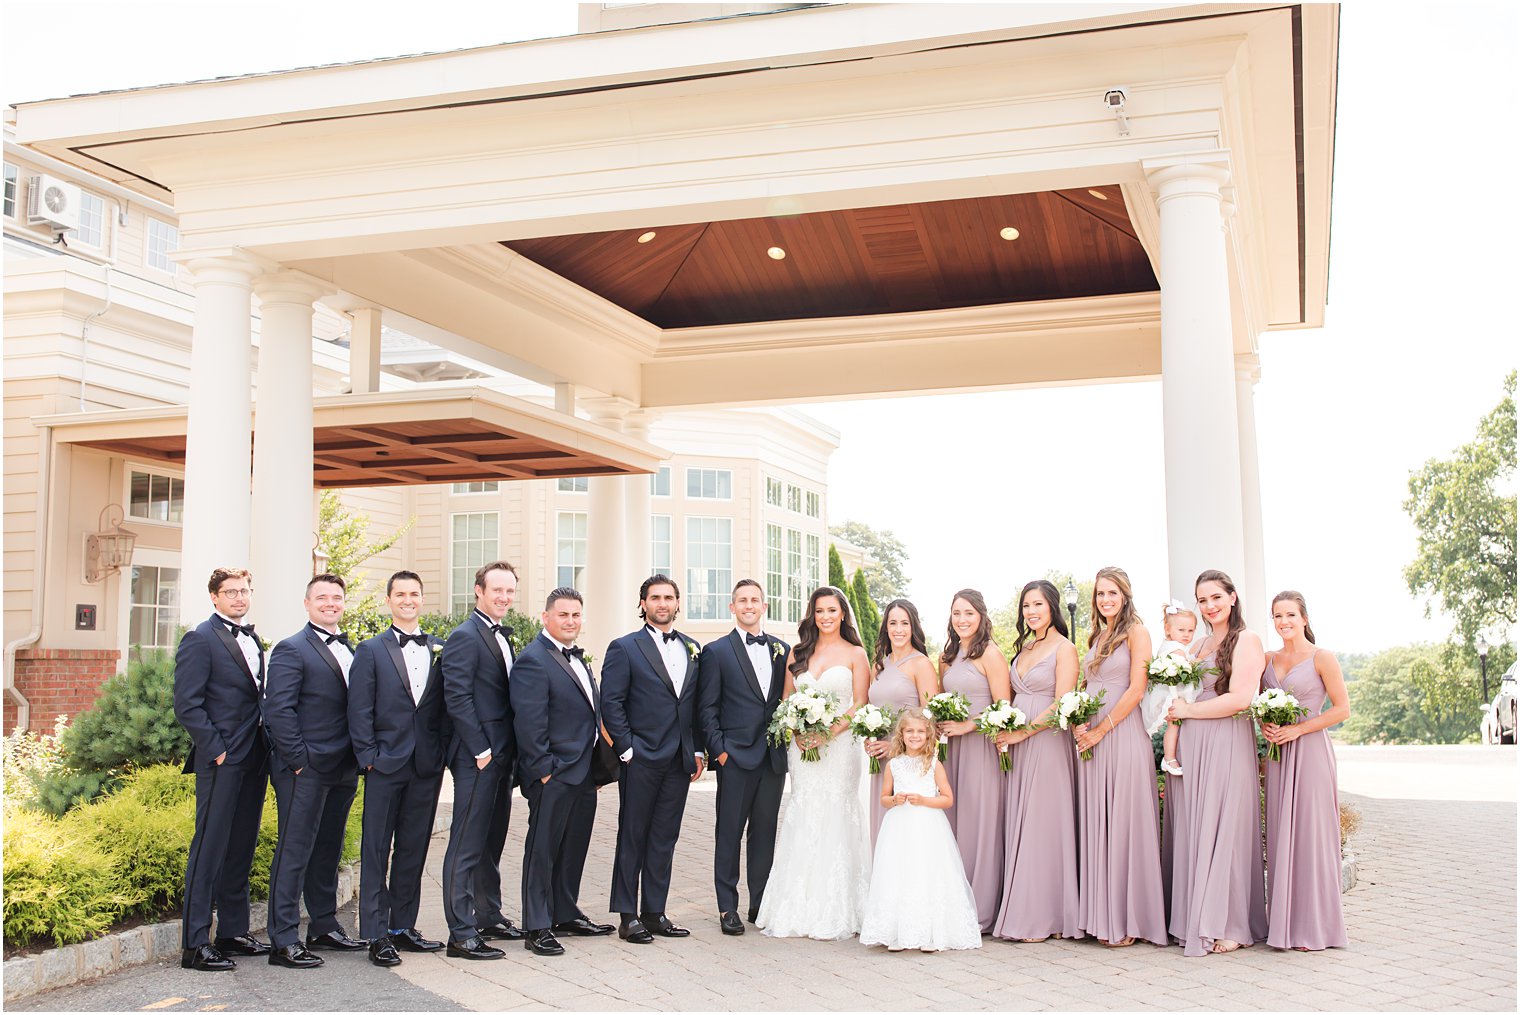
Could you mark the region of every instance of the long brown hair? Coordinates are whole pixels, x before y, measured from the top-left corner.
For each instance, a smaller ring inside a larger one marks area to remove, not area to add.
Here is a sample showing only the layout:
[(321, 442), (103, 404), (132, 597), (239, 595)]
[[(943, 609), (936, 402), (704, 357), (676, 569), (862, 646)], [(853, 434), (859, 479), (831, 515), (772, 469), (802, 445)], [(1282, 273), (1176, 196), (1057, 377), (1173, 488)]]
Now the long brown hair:
[[(1215, 660), (1220, 673), (1221, 686), (1228, 687), (1231, 676), (1233, 651), (1240, 635), (1245, 628), (1242, 605), (1234, 584), (1227, 574), (1217, 569), (1210, 569), (1201, 573), (1195, 581), (1195, 598), (1198, 587), (1207, 582), (1219, 583), (1226, 592), (1235, 596), (1235, 601), (1231, 607), (1226, 623), (1226, 629), (1215, 648)], [(1211, 625), (1211, 633), (1216, 633)]]
[[(952, 612), (954, 600), (959, 599), (965, 600), (976, 611), (980, 618), (978, 626), (967, 647), (966, 655), (969, 660), (979, 659), (992, 641), (993, 628), (984, 598), (980, 592), (969, 588), (958, 591), (952, 598)], [(941, 655), (941, 663), (945, 665), (953, 663), (958, 658), (960, 647), (960, 637), (951, 621), (947, 626), (947, 636), (946, 643)]]
[(1016, 613), (1016, 629), (1017, 635), (1011, 655), (1015, 660), (1032, 634), (1026, 623), (1022, 612), (1026, 599), (1031, 592), (1039, 592), (1048, 605), (1051, 615), (1051, 626), (1064, 637), (1070, 638), (1065, 619), (1061, 615), (1059, 596), (1054, 584), (1044, 578), (1028, 582), (1023, 588), (1018, 601)]
[(1299, 591), (1286, 590), (1277, 594), (1273, 599), (1271, 605), (1274, 609), (1277, 603), (1281, 601), (1292, 601), (1297, 605), (1304, 623), (1304, 631), (1306, 640), (1312, 644), (1317, 644), (1316, 639), (1310, 624), (1309, 615), (1304, 597)]
[(806, 612), (798, 626), (799, 640), (793, 651), (793, 661), (789, 668), (794, 677), (806, 672), (810, 658), (817, 645), (819, 632), (813, 615), (818, 600), (826, 596), (833, 596), (839, 602), (842, 614), (839, 629), (840, 636), (848, 643), (863, 648), (863, 643), (853, 623), (847, 597), (842, 591), (834, 587), (825, 585), (814, 590), (810, 596)]
[[(1126, 643), (1129, 629), (1142, 623), (1134, 604), (1131, 584), (1127, 574), (1123, 569), (1109, 566), (1099, 569), (1094, 578), (1094, 588), (1091, 601), (1091, 613), (1093, 624), (1088, 641), (1089, 649), (1097, 648), (1087, 666), (1087, 674), (1095, 674), (1102, 663)], [(1100, 613), (1097, 606), (1097, 581), (1108, 579), (1117, 586), (1123, 598), (1123, 604), (1117, 617), (1111, 622)]]
[(888, 633), (888, 619), (892, 610), (900, 607), (910, 622), (910, 645), (917, 651), (927, 657), (927, 643), (918, 612), (911, 602), (903, 598), (898, 598), (890, 602), (882, 612), (882, 620), (875, 647), (873, 662), (873, 674), (878, 674), (883, 670), (886, 659), (891, 650), (891, 645)]

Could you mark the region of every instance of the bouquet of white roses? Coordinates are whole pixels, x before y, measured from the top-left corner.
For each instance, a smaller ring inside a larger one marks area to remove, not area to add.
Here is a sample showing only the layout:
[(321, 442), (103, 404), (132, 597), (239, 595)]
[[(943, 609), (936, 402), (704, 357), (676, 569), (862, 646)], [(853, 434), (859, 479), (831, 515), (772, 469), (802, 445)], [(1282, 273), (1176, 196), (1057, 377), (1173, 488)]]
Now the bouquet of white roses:
[[(890, 709), (868, 703), (858, 708), (851, 720), (850, 731), (854, 736), (864, 739), (880, 739), (890, 731), (897, 715)], [(877, 774), (881, 771), (879, 757), (869, 756), (869, 774)]]
[[(1080, 688), (1068, 692), (1060, 697), (1057, 703), (1056, 720), (1060, 729), (1067, 730), (1075, 726), (1085, 724), (1100, 711), (1105, 691), (1101, 690), (1095, 696)], [(1080, 752), (1080, 758), (1084, 761), (1092, 759), (1092, 748)]]
[[(965, 721), (969, 717), (970, 703), (966, 696), (959, 691), (951, 692), (946, 691), (935, 695), (927, 702), (927, 707), (937, 723)], [(938, 756), (941, 761), (946, 761), (948, 738), (942, 735), (938, 741)]]
[[(1297, 699), (1282, 688), (1270, 688), (1256, 695), (1246, 711), (1260, 722), (1278, 725), (1292, 725), (1308, 714), (1308, 709), (1300, 705)], [(1272, 743), (1268, 745), (1267, 760), (1274, 761), (1281, 761), (1281, 745)]]
[(1151, 658), (1147, 667), (1148, 682), (1152, 685), (1177, 687), (1200, 684), (1204, 676), (1218, 672), (1217, 668), (1204, 666), (1201, 660), (1190, 660), (1174, 654), (1168, 653)]
[[(976, 730), (989, 740), (995, 740), (999, 733), (1016, 731), (1025, 728), (1028, 722), (1026, 714), (1007, 700), (999, 700), (983, 710), (976, 720)], [(999, 765), (1002, 772), (1011, 771), (1011, 758), (1006, 747), (999, 747)]]
[(1205, 666), (1201, 660), (1192, 660), (1180, 653), (1163, 653), (1150, 660), (1147, 666), (1148, 684), (1140, 705), (1141, 717), (1147, 733), (1152, 735), (1166, 725), (1168, 712), (1173, 702), (1179, 699), (1192, 702), (1196, 700), (1204, 676), (1218, 672), (1217, 668)]
[[(790, 744), (794, 738), (804, 735), (817, 735), (827, 739), (832, 725), (844, 714), (836, 695), (807, 684), (799, 684), (793, 694), (780, 701), (768, 728), (768, 739), (775, 747)], [(802, 749), (802, 761), (818, 761), (820, 757), (818, 746)]]

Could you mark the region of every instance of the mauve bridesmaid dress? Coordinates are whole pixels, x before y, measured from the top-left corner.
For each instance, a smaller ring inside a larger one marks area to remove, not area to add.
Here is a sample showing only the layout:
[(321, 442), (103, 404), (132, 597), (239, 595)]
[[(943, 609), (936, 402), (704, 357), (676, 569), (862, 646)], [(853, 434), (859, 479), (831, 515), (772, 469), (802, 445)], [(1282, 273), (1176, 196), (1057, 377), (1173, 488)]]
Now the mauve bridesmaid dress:
[[(1348, 946), (1341, 901), (1341, 853), (1336, 761), (1327, 729), (1304, 735), (1282, 747), (1282, 761), (1266, 761), (1266, 839), (1268, 918), (1267, 944), (1277, 948), (1304, 948), (1312, 950)], [(1285, 688), (1314, 716), (1324, 710), (1326, 692), (1311, 655), (1279, 677), (1270, 660), (1264, 675), (1264, 686)]]
[[(1188, 718), (1181, 725), (1177, 757), (1184, 770), (1183, 778), (1168, 781), (1168, 810), (1172, 812), (1172, 846), (1169, 930), (1183, 944), (1185, 956), (1208, 954), (1217, 939), (1233, 940), (1244, 945), (1266, 940), (1266, 926), (1259, 788), (1254, 725), (1247, 716), (1214, 719)], [(1197, 701), (1203, 702), (1219, 696), (1221, 676), (1217, 673), (1204, 676)], [(1213, 653), (1203, 661), (1215, 667)]]
[[(1003, 824), (1004, 797), (1003, 776), (998, 763), (996, 746), (975, 730), (966, 734), (950, 737), (945, 768), (955, 803), (946, 813), (956, 836), (967, 878), (975, 896), (978, 920), (983, 933), (990, 932), (998, 912), (1003, 882), (1004, 829)], [(945, 672), (941, 681), (944, 691), (961, 691), (970, 702), (969, 717), (974, 719), (993, 701), (988, 681), (963, 654)], [(990, 642), (986, 651), (999, 651)]]
[[(1082, 938), (1079, 915), (1075, 802), (1076, 755), (1070, 734), (1062, 730), (1042, 730), (1010, 748), (1011, 771), (1003, 777), (1006, 791), (1005, 874), (1001, 905), (993, 931), (997, 937), (1015, 940), (1056, 936)], [(1012, 670), (1013, 702), (1031, 722), (1053, 703), (1056, 683), (1056, 652), (1051, 653), (1020, 677), (1016, 658)]]
[[(1130, 937), (1167, 945), (1165, 902), (1162, 887), (1154, 756), (1137, 706), (1094, 747), (1091, 760), (1077, 759), (1079, 853), (1078, 857), (1080, 929), (1108, 943)], [(1096, 650), (1090, 650), (1083, 664), (1089, 693), (1105, 692), (1102, 709), (1088, 726), (1106, 725), (1104, 720), (1130, 685), (1130, 654), (1126, 643), (1101, 663), (1094, 674), (1086, 668)]]
[[(891, 659), (887, 658), (881, 671), (872, 682), (868, 691), (868, 703), (893, 710), (895, 714), (910, 706), (917, 707), (920, 703), (919, 692), (911, 677), (904, 673)], [(889, 758), (880, 758), (882, 771), (870, 776), (870, 827), (871, 845), (874, 850), (878, 833), (885, 811), (880, 802), (884, 772)], [(922, 654), (915, 652), (904, 658), (903, 663), (915, 657), (922, 658)]]

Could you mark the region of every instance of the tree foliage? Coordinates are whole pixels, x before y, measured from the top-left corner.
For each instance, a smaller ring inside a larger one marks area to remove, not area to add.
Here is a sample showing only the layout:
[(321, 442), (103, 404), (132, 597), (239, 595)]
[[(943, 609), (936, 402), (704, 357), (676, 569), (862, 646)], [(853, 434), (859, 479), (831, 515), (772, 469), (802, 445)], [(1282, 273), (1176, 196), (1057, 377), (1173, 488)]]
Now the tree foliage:
[(832, 537), (845, 540), (865, 549), (876, 562), (866, 569), (866, 583), (871, 597), (880, 605), (908, 594), (909, 582), (905, 571), (908, 559), (906, 548), (890, 530), (877, 531), (864, 523), (848, 520), (844, 524), (830, 528)]
[(829, 546), (828, 559), (828, 584), (841, 590), (845, 589), (847, 583), (842, 561), (836, 546), (831, 542)]
[(1449, 667), (1447, 655), (1439, 645), (1417, 644), (1391, 648), (1375, 654), (1360, 667), (1355, 679), (1347, 683), (1352, 715), (1341, 728), (1341, 736), (1351, 743), (1437, 744), (1475, 742), (1478, 738), (1479, 722), (1477, 674), (1465, 667)]
[[(1005, 606), (988, 611), (994, 627), (994, 640), (1005, 656), (1010, 657), (1017, 635), (1019, 597), (1017, 593)], [(1092, 579), (1077, 582), (1078, 595), (1076, 616), (1077, 628), (1072, 634), (1071, 639), (1080, 656), (1085, 654), (1093, 587)], [(1058, 597), (1063, 597), (1056, 605), (1069, 627), (1071, 619), (1064, 604), (1064, 589), (1071, 576), (1069, 572), (1050, 570), (1042, 576), (1056, 587)]]
[(857, 625), (868, 656), (874, 657), (875, 646), (881, 623), (881, 615), (869, 592), (863, 570), (857, 569), (847, 591), (851, 599)]
[(327, 490), (321, 494), (318, 516), (318, 548), (328, 555), (327, 571), (345, 579), (347, 586), (344, 631), (353, 637), (378, 615), (383, 586), (370, 587), (367, 573), (359, 567), (370, 558), (391, 548), (415, 522), (414, 517), (388, 536), (371, 540), (370, 531), (372, 523), (367, 514), (351, 510), (343, 503), (337, 491)]

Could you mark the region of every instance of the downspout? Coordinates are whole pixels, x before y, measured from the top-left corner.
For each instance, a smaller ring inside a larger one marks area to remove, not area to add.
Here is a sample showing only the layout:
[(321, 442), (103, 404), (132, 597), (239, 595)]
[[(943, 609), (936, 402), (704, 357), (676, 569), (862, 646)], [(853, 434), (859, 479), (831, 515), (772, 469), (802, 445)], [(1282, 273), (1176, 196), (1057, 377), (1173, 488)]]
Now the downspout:
[(46, 560), (51, 532), (51, 513), (49, 508), (52, 466), (55, 447), (52, 426), (42, 426), (40, 435), (41, 453), (38, 494), (36, 509), (36, 539), (34, 552), (33, 625), (27, 634), (7, 644), (4, 650), (3, 690), (6, 699), (14, 703), (17, 709), (16, 728), (23, 731), (29, 728), (30, 702), (17, 688), (15, 682), (16, 655), (19, 649), (31, 646), (39, 640), (42, 629), (46, 573)]

